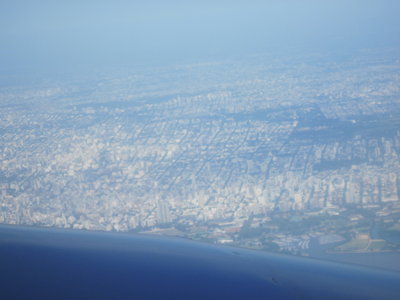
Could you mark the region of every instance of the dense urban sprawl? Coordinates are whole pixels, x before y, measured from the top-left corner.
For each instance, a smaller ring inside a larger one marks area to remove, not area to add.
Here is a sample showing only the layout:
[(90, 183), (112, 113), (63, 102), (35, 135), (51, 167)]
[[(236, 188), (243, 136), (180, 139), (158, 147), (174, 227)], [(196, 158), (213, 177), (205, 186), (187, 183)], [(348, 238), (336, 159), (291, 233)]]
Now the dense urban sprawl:
[(100, 73), (96, 79), (55, 80), (22, 86), (13, 85), (0, 87), (0, 223), (51, 226), (76, 229), (128, 231), (165, 234), (255, 248), (306, 254), (311, 239), (316, 238), (320, 244), (342, 243), (335, 251), (391, 251), (397, 247), (371, 232), (377, 226), (386, 232), (398, 232), (400, 212), (400, 62), (393, 59), (388, 49), (388, 53), (360, 52), (349, 60), (316, 55), (278, 60), (269, 55), (258, 55), (245, 59)]

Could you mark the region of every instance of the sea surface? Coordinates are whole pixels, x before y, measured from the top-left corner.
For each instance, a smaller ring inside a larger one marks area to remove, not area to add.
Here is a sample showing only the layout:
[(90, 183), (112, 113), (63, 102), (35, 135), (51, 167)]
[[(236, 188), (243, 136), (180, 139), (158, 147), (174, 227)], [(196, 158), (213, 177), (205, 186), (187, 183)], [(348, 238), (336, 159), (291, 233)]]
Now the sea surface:
[(313, 259), (274, 254), (238, 248), (216, 246), (175, 238), (158, 237), (142, 235), (92, 232), (52, 229), (43, 229), (0, 225), (0, 299), (397, 299), (400, 292), (400, 273), (333, 263)]

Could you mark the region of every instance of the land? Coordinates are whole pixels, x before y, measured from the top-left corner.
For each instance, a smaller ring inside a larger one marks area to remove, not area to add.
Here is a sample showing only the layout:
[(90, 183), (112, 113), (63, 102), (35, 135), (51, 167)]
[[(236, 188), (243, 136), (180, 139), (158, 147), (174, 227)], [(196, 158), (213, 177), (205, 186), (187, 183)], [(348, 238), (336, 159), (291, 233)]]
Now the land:
[(310, 241), (315, 238), (322, 244), (332, 244), (331, 252), (372, 252), (399, 251), (400, 244), (382, 237), (387, 233), (399, 237), (400, 225), (400, 66), (394, 48), (383, 51), (363, 51), (347, 59), (334, 56), (310, 55), (277, 59), (265, 53), (240, 60), (231, 60), (100, 73), (94, 78), (73, 78), (45, 81), (29, 85), (1, 86), (0, 92), (0, 223), (94, 230), (123, 231), (180, 236), (215, 243), (303, 255), (308, 255)]

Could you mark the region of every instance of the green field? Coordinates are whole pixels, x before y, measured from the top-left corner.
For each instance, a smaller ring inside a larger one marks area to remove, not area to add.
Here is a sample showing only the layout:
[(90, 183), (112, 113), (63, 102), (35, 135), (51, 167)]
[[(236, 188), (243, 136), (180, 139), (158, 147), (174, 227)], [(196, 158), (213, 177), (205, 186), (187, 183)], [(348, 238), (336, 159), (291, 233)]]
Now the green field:
[(388, 230), (393, 231), (400, 231), (400, 223), (397, 223), (395, 224), (389, 228), (388, 229)]
[(388, 243), (384, 240), (359, 239), (355, 239), (336, 247), (334, 250), (338, 252), (377, 252), (381, 251), (385, 249)]
[(351, 252), (365, 251), (368, 247), (369, 243), (369, 240), (367, 239), (355, 239), (336, 247), (335, 249), (336, 251)]

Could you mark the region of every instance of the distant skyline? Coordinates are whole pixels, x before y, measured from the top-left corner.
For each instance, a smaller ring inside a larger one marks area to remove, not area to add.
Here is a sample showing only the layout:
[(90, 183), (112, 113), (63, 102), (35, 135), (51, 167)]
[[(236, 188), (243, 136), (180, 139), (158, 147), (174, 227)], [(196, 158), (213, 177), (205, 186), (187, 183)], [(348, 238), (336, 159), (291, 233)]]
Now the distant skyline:
[(400, 40), (399, 1), (310, 1), (190, 1), (151, 1), (144, 4), (125, 1), (17, 1), (0, 1), (0, 202), (0, 224), (10, 224), (92, 230), (120, 231), (178, 236), (212, 243), (327, 259), (355, 261), (400, 270), (400, 253)]
[(393, 46), (400, 46), (400, 23), (398, 16), (400, 9), (399, 1), (390, 0), (346, 1), (193, 1), (148, 1), (144, 4), (137, 1), (46, 1), (30, 1), (0, 1), (0, 74), (25, 72), (29, 70), (37, 73), (50, 70), (61, 71), (84, 67), (117, 67), (122, 65), (155, 64), (203, 60), (240, 55), (244, 53), (299, 51), (341, 51), (345, 49)]

